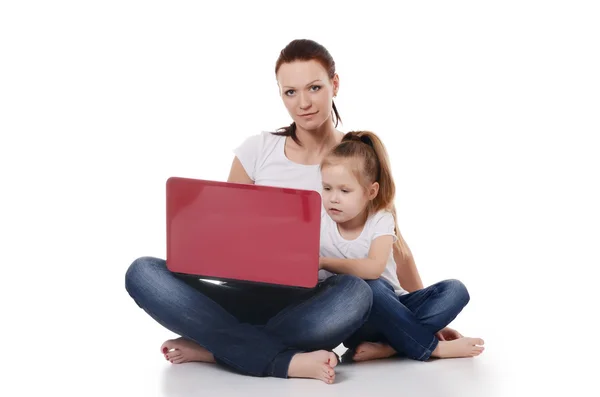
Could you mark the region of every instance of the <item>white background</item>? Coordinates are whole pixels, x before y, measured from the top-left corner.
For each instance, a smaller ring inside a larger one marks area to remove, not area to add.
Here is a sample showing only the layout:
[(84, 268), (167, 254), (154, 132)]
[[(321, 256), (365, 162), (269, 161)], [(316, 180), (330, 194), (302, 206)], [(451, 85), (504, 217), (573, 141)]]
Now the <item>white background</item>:
[[(86, 394), (112, 389), (116, 379), (132, 382), (127, 373), (147, 360), (163, 359), (157, 352), (165, 332), (136, 306), (124, 289), (124, 271), (138, 255), (165, 256), (164, 184), (169, 175), (226, 180), (234, 150), (247, 136), (291, 123), (279, 96), (273, 68), (280, 50), (293, 38), (311, 38), (326, 46), (336, 60), (341, 86), (336, 102), (343, 121), (340, 130), (369, 129), (380, 135), (389, 150), (397, 186), (399, 223), (426, 285), (447, 278), (460, 278), (470, 290), (472, 301), (453, 325), (464, 334), (485, 338), (489, 355), (504, 353), (497, 376), (511, 373), (521, 389), (559, 382), (565, 388), (580, 388), (591, 372), (598, 313), (595, 272), (600, 263), (599, 232), (600, 34), (598, 5), (594, 1), (398, 2), (394, 9), (382, 2), (217, 2), (115, 1), (7, 1), (0, 4), (0, 131), (2, 300), (3, 374), (23, 392), (28, 388), (69, 392), (69, 386), (91, 387)], [(128, 354), (133, 344), (152, 353), (142, 357)]]

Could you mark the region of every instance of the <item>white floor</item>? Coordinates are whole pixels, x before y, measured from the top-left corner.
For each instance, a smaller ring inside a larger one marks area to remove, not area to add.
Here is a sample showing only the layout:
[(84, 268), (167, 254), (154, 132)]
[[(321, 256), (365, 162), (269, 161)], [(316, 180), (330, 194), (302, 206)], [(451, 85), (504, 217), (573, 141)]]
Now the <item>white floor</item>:
[[(337, 382), (331, 386), (317, 380), (257, 378), (235, 374), (214, 365), (195, 363), (172, 365), (166, 361), (160, 351), (161, 342), (175, 336), (160, 326), (135, 304), (124, 289), (124, 272), (128, 262), (111, 265), (102, 272), (90, 272), (111, 261), (107, 255), (85, 263), (83, 255), (80, 262), (90, 266), (73, 279), (74, 272), (27, 278), (17, 275), (2, 279), (10, 282), (9, 289), (3, 288), (1, 337), (4, 355), (0, 365), (0, 377), (5, 388), (1, 396), (45, 396), (55, 392), (63, 396), (138, 396), (142, 397), (235, 396), (306, 396), (315, 395), (338, 396), (462, 396), (536, 396), (552, 392), (567, 393), (578, 396), (599, 396), (598, 379), (598, 304), (592, 273), (582, 267), (570, 269), (575, 278), (558, 271), (534, 276), (523, 270), (519, 279), (508, 273), (489, 276), (482, 272), (473, 277), (463, 274), (471, 294), (471, 301), (451, 325), (465, 335), (483, 337), (487, 350), (478, 358), (420, 362), (391, 359), (359, 364), (341, 364), (337, 369)], [(434, 278), (423, 264), (422, 270), (428, 280)], [(39, 261), (40, 267), (54, 262)]]
[(135, 380), (144, 386), (138, 390), (130, 383), (132, 395), (187, 396), (212, 394), (216, 395), (305, 396), (313, 393), (324, 394), (331, 396), (365, 396), (381, 394), (396, 390), (399, 395), (423, 395), (438, 396), (449, 395), (472, 396), (491, 395), (485, 391), (497, 391), (501, 386), (496, 367), (499, 362), (490, 356), (476, 360), (453, 360), (422, 363), (403, 361), (382, 360), (375, 362), (356, 364), (343, 364), (338, 366), (336, 384), (327, 385), (319, 381), (299, 379), (290, 379), (286, 380), (270, 378), (259, 379), (232, 374), (213, 365), (194, 364), (176, 365), (160, 362), (161, 357), (137, 370), (129, 381)]
[(526, 300), (519, 301), (518, 288), (507, 292), (502, 300), (492, 286), (478, 289), (473, 284), (473, 299), (452, 325), (466, 335), (484, 337), (487, 350), (479, 357), (472, 359), (439, 360), (426, 363), (393, 359), (337, 366), (337, 382), (331, 386), (316, 380), (259, 378), (237, 375), (215, 365), (195, 363), (172, 365), (165, 360), (159, 350), (161, 343), (174, 335), (161, 327), (136, 306), (123, 289), (123, 276), (111, 271), (88, 285), (57, 278), (36, 281), (40, 291), (27, 287), (28, 294), (16, 290), (3, 300), (2, 323), (3, 359), (0, 363), (0, 375), (4, 388), (1, 396), (45, 396), (55, 392), (63, 396), (138, 396), (142, 397), (243, 396), (413, 396), (536, 396), (552, 392), (580, 396), (599, 396), (598, 380), (597, 303), (592, 294), (585, 298), (569, 293), (552, 292), (561, 281), (556, 277), (539, 285), (530, 280), (532, 287)]
[[(60, 365), (46, 368), (55, 384), (75, 395), (164, 396), (175, 397), (224, 395), (229, 396), (305, 396), (310, 395), (345, 396), (374, 396), (378, 395), (413, 396), (529, 396), (554, 391), (598, 396), (593, 367), (598, 367), (592, 352), (581, 341), (569, 334), (564, 322), (545, 322), (546, 310), (540, 310), (537, 315), (528, 318), (518, 315), (532, 303), (518, 306), (516, 301), (494, 299), (489, 288), (489, 294), (475, 293), (478, 299), (470, 303), (453, 325), (465, 335), (480, 336), (485, 339), (487, 349), (480, 357), (469, 359), (437, 360), (424, 363), (406, 360), (390, 359), (366, 363), (342, 364), (338, 366), (336, 384), (328, 385), (316, 380), (259, 378), (238, 375), (215, 365), (196, 363), (173, 365), (164, 360), (159, 348), (162, 341), (175, 335), (163, 329), (138, 308), (124, 292), (114, 291), (121, 298), (117, 301), (105, 301), (104, 320), (112, 317), (113, 323), (109, 326), (101, 324), (102, 333), (96, 330), (92, 344), (93, 356), (82, 357), (77, 354), (75, 346), (55, 358)], [(515, 310), (511, 322), (500, 307), (504, 305)], [(77, 343), (84, 343), (85, 336), (73, 335)], [(28, 386), (47, 390), (46, 385), (34, 383)], [(340, 346), (336, 351), (341, 354), (345, 350)], [(94, 324), (84, 323), (87, 330)]]
[(148, 379), (148, 375), (156, 376), (154, 380), (146, 386), (147, 392), (138, 395), (184, 396), (203, 395), (208, 393), (217, 395), (304, 396), (314, 393), (336, 396), (364, 396), (380, 394), (395, 390), (401, 395), (428, 395), (435, 396), (446, 395), (479, 396), (486, 390), (495, 390), (499, 387), (498, 378), (494, 378), (494, 361), (489, 359), (479, 360), (459, 360), (430, 363), (417, 363), (405, 361), (383, 361), (359, 364), (342, 365), (338, 367), (336, 384), (328, 385), (318, 381), (299, 379), (258, 379), (231, 374), (212, 365), (192, 364), (174, 366), (149, 364), (145, 371), (136, 372), (138, 380)]
[[(508, 348), (509, 342), (487, 337), (488, 349), (485, 354), (475, 359), (440, 360), (424, 363), (414, 361), (390, 359), (364, 363), (338, 365), (336, 384), (329, 385), (313, 380), (295, 379), (255, 378), (234, 374), (215, 365), (195, 363), (172, 365), (164, 360), (158, 349), (159, 343), (151, 343), (147, 337), (141, 337), (126, 349), (126, 362), (121, 361), (119, 354), (106, 367), (106, 371), (117, 376), (102, 387), (104, 391), (126, 396), (166, 396), (173, 397), (219, 395), (270, 396), (305, 396), (313, 394), (333, 396), (373, 396), (388, 393), (405, 396), (496, 396), (539, 395), (543, 392), (568, 390), (582, 392), (586, 389), (591, 392), (578, 395), (596, 395), (575, 378), (579, 370), (586, 371), (585, 365), (570, 364), (563, 358), (557, 357), (553, 363), (546, 361), (552, 357), (529, 355), (527, 351), (527, 341), (523, 340), (512, 349)], [(82, 394), (90, 389), (85, 385), (81, 385)], [(587, 372), (591, 374), (592, 367), (588, 367)]]

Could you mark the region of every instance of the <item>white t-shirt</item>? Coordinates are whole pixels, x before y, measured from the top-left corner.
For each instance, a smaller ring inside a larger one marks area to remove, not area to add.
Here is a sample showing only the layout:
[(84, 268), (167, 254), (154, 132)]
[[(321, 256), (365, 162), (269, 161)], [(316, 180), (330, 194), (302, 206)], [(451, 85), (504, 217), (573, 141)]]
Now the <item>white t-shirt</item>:
[[(368, 257), (369, 250), (372, 242), (375, 238), (386, 235), (394, 236), (394, 243), (397, 239), (395, 232), (395, 221), (392, 213), (388, 211), (382, 210), (372, 215), (368, 218), (360, 235), (355, 240), (347, 240), (341, 236), (336, 223), (326, 212), (322, 212), (321, 224), (320, 249), (320, 256), (325, 257), (331, 257), (345, 259), (358, 259)], [(390, 254), (384, 271), (381, 277), (390, 283), (394, 288), (397, 295), (403, 295), (409, 293), (402, 288), (396, 274), (396, 265), (393, 256), (393, 250), (390, 250)], [(319, 279), (322, 281), (333, 274), (325, 270), (321, 269), (319, 273)]]
[(285, 156), (285, 143), (286, 137), (273, 134), (265, 131), (259, 134), (252, 135), (233, 151), (240, 161), (249, 177), (258, 185), (262, 185), (309, 190), (313, 190), (321, 194), (322, 185), (319, 165), (304, 165), (293, 162)]

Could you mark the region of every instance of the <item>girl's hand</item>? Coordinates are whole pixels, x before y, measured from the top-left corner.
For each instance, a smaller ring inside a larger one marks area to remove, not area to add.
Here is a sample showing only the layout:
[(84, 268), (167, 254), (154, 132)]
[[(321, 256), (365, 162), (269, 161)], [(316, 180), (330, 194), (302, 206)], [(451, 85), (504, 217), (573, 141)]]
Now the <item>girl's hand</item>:
[(459, 332), (449, 327), (446, 327), (435, 334), (437, 338), (441, 341), (448, 341), (458, 339), (463, 337)]

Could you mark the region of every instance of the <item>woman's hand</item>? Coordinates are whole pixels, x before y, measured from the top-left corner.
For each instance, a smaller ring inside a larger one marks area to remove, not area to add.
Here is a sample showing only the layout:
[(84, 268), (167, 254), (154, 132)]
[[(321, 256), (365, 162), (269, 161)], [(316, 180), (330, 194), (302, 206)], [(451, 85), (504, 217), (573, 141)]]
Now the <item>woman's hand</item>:
[(449, 327), (447, 327), (437, 332), (435, 335), (440, 341), (448, 341), (458, 339), (463, 337), (459, 332)]

